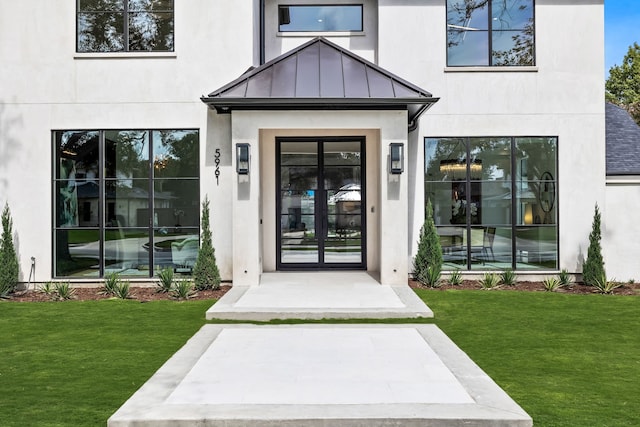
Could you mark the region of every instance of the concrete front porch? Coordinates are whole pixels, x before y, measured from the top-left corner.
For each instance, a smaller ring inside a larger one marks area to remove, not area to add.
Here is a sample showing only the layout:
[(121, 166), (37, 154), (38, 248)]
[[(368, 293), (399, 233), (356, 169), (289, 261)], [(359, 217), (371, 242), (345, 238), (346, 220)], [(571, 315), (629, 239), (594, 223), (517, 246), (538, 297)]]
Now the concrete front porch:
[(407, 285), (399, 286), (381, 285), (377, 279), (370, 273), (362, 271), (328, 271), (324, 272), (279, 272), (263, 273), (257, 286), (235, 286), (220, 300), (207, 311), (206, 316), (207, 320), (216, 319), (249, 320), (265, 321), (276, 319), (369, 318), (375, 319), (386, 318), (402, 318), (433, 317), (433, 313), (415, 294)]
[[(343, 325), (326, 323), (290, 325), (207, 324), (109, 419), (108, 427), (142, 426), (287, 427), (335, 427), (502, 426), (531, 427), (532, 419), (434, 324), (355, 324)], [(267, 320), (271, 319), (370, 318), (406, 318), (433, 317), (433, 313), (408, 286), (385, 286), (365, 271), (279, 272), (262, 274), (259, 286), (235, 287), (206, 312), (207, 319)]]

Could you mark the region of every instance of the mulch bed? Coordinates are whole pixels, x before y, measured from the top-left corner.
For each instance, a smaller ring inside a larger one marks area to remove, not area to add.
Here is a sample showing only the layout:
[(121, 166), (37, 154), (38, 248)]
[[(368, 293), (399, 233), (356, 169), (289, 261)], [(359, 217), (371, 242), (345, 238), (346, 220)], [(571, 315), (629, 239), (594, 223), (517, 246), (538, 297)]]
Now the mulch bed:
[[(464, 280), (461, 285), (451, 285), (444, 282), (440, 287), (434, 288), (425, 287), (418, 282), (410, 279), (409, 284), (412, 288), (427, 289), (437, 291), (452, 290), (450, 289), (461, 290), (483, 290), (478, 281), (470, 280)], [(538, 281), (518, 281), (515, 286), (500, 286), (491, 290), (494, 291), (515, 291), (538, 292), (545, 292), (543, 283)], [(585, 285), (581, 283), (573, 283), (569, 286), (560, 288), (556, 291), (557, 293), (578, 294), (587, 294), (598, 293), (593, 287)], [(622, 295), (635, 296), (640, 295), (640, 283), (625, 283), (621, 287), (614, 290), (613, 295)]]
[[(143, 302), (162, 300), (177, 300), (167, 293), (158, 293), (154, 287), (139, 287), (131, 286), (131, 300)], [(52, 301), (53, 297), (36, 290), (29, 290), (13, 293), (8, 301), (25, 302), (39, 302)], [(89, 287), (74, 288), (73, 300), (80, 300), (84, 301), (93, 300), (113, 299), (100, 293), (101, 288)], [(200, 300), (219, 299), (232, 287), (228, 285), (223, 285), (217, 290), (209, 290), (199, 291), (188, 300)]]
[[(131, 300), (143, 302), (162, 300), (177, 300), (169, 294), (157, 292), (155, 287), (131, 287)], [(483, 290), (478, 282), (473, 280), (464, 280), (461, 285), (451, 285), (444, 282), (440, 287), (434, 288), (426, 287), (411, 279), (408, 284), (413, 288), (426, 289), (435, 291), (456, 290)], [(53, 297), (36, 290), (28, 290), (13, 293), (7, 301), (24, 302), (41, 302), (52, 301)], [(101, 288), (95, 287), (81, 287), (74, 289), (73, 300), (79, 300), (83, 301), (108, 299), (112, 298), (100, 293)], [(542, 282), (522, 281), (513, 286), (502, 286), (496, 287), (491, 291), (508, 291), (545, 292)], [(198, 291), (190, 300), (202, 300), (219, 299), (230, 289), (231, 285), (223, 285), (217, 290)], [(588, 294), (597, 293), (594, 288), (580, 283), (575, 283), (570, 286), (561, 288), (555, 292), (571, 294)], [(640, 283), (631, 284), (627, 283), (613, 291), (614, 295), (640, 296)]]

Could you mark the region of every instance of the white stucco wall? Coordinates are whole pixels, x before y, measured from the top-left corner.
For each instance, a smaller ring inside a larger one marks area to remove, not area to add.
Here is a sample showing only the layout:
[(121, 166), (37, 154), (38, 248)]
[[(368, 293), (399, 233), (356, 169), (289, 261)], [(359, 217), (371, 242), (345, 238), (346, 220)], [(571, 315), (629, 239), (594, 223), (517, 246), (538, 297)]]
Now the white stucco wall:
[[(625, 221), (620, 214), (624, 188), (607, 189), (605, 200), (604, 139), (604, 37), (602, 0), (536, 0), (536, 66), (520, 70), (497, 71), (493, 69), (453, 70), (446, 67), (446, 0), (365, 0), (365, 35), (330, 37), (333, 41), (432, 92), (440, 101), (422, 117), (419, 129), (406, 136), (406, 118), (394, 117), (398, 112), (330, 112), (263, 113), (235, 112), (233, 117), (209, 111), (198, 98), (236, 78), (257, 61), (259, 51), (258, 0), (232, 0), (175, 2), (175, 53), (75, 54), (76, 3), (63, 0), (0, 1), (0, 204), (11, 203), (23, 279), (28, 278), (31, 255), (37, 257), (36, 281), (51, 279), (52, 130), (91, 129), (195, 128), (201, 130), (201, 195), (210, 198), (214, 245), (224, 280), (233, 277), (235, 259), (245, 257), (234, 232), (240, 203), (232, 204), (238, 188), (232, 145), (245, 139), (255, 145), (261, 129), (378, 129), (380, 133), (378, 156), (380, 196), (383, 200), (390, 183), (383, 179), (388, 142), (407, 141), (406, 167), (397, 203), (408, 206), (394, 213), (393, 221), (380, 218), (379, 237), (382, 249), (377, 255), (381, 274), (388, 283), (400, 282), (414, 252), (424, 210), (424, 136), (558, 136), (559, 149), (559, 189), (560, 267), (578, 272), (587, 247), (594, 203), (603, 206), (603, 220), (608, 233), (605, 252), (612, 258), (615, 248), (629, 254), (636, 250), (621, 238)], [(267, 60), (308, 40), (313, 35), (279, 37), (277, 33), (276, 5), (284, 0), (267, 0), (266, 44)], [(609, 274), (619, 278), (632, 275), (625, 257), (607, 261)], [(259, 271), (263, 266), (260, 253), (251, 255), (251, 265), (235, 267)], [(215, 182), (215, 149), (221, 150), (220, 185)], [(398, 218), (410, 220), (406, 230), (397, 231)], [(253, 150), (253, 162), (259, 160), (260, 150)], [(404, 252), (404, 263), (392, 256)], [(334, 0), (331, 4), (352, 3), (348, 0)], [(307, 3), (311, 1), (295, 0), (286, 4)]]
[(607, 181), (606, 196), (606, 203), (602, 209), (606, 214), (606, 222), (602, 222), (602, 245), (606, 271), (609, 279), (613, 280), (624, 281), (632, 279), (637, 282), (640, 278), (640, 240), (636, 235), (638, 228), (636, 212), (640, 209), (640, 177), (636, 176), (618, 177), (609, 177)]
[(414, 213), (409, 226), (411, 254), (417, 251), (417, 237), (424, 218), (424, 137), (469, 136), (558, 136), (558, 179), (560, 250), (560, 267), (578, 273), (588, 245), (588, 238), (595, 202), (603, 206), (605, 197), (604, 46), (604, 1), (582, 0), (559, 2), (551, 0), (536, 0), (535, 24), (536, 28), (536, 66), (520, 69), (466, 68), (447, 68), (446, 63), (446, 9), (444, 0), (405, 1), (379, 0), (379, 65), (428, 90), (441, 100), (423, 115), (419, 129), (410, 136), (412, 151), (416, 161), (410, 161), (409, 174), (415, 178), (415, 191), (411, 191), (409, 204)]
[[(175, 53), (75, 54), (76, 26), (76, 3), (63, 0), (35, 0), (27, 2), (0, 0), (0, 145), (0, 204), (9, 203), (12, 213), (21, 269), (21, 278), (27, 281), (30, 269), (30, 257), (36, 257), (36, 281), (50, 280), (52, 269), (52, 130), (105, 129), (199, 129), (201, 138), (201, 195), (211, 198), (213, 237), (223, 278), (231, 279), (230, 239), (224, 232), (230, 229), (228, 198), (230, 158), (228, 136), (225, 145), (220, 141), (231, 133), (225, 119), (212, 114), (198, 98), (237, 77), (253, 64), (256, 39), (254, 0), (235, 0), (175, 2)], [(215, 186), (214, 150), (222, 147), (221, 186)]]
[(235, 179), (233, 189), (234, 283), (241, 285), (256, 285), (262, 272), (274, 269), (276, 248), (275, 235), (276, 222), (275, 211), (275, 146), (273, 142), (275, 136), (352, 135), (367, 135), (367, 149), (378, 148), (378, 153), (367, 151), (367, 195), (368, 253), (372, 251), (368, 260), (368, 270), (379, 272), (381, 284), (405, 284), (408, 273), (407, 256), (407, 228), (400, 226), (407, 215), (408, 179), (406, 174), (392, 177), (387, 173), (388, 147), (390, 142), (407, 142), (407, 114), (403, 111), (234, 111), (232, 115), (232, 144), (247, 143), (251, 145), (251, 172), (248, 180), (239, 177)]

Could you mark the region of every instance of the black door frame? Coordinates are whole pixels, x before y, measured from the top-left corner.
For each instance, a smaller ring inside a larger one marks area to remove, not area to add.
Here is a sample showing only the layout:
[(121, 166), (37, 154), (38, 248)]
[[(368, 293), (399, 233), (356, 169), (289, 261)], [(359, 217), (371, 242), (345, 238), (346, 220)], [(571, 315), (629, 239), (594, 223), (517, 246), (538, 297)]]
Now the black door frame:
[[(302, 137), (276, 137), (276, 186), (275, 190), (276, 198), (276, 270), (367, 270), (367, 232), (366, 209), (366, 136), (320, 136), (314, 137), (304, 136)], [(323, 144), (327, 142), (345, 142), (349, 141), (360, 141), (360, 159), (361, 205), (360, 209), (361, 221), (361, 263), (330, 263), (324, 262), (324, 245), (323, 238), (318, 238), (318, 263), (283, 263), (281, 259), (282, 247), (282, 236), (281, 215), (282, 207), (281, 186), (281, 142), (317, 142), (318, 158), (318, 188), (316, 192), (315, 215), (316, 219), (321, 219), (321, 230), (326, 231), (327, 224), (326, 217), (327, 206), (326, 190), (324, 186), (324, 167)]]

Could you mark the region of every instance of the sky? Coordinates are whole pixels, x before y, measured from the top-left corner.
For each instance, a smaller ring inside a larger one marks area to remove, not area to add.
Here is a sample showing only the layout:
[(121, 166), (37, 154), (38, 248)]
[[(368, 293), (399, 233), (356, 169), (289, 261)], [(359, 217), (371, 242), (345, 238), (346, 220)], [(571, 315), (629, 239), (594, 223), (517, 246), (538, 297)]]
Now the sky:
[(628, 50), (629, 46), (636, 42), (640, 43), (640, 0), (605, 0), (605, 73), (608, 78), (610, 68), (615, 65), (620, 65)]

